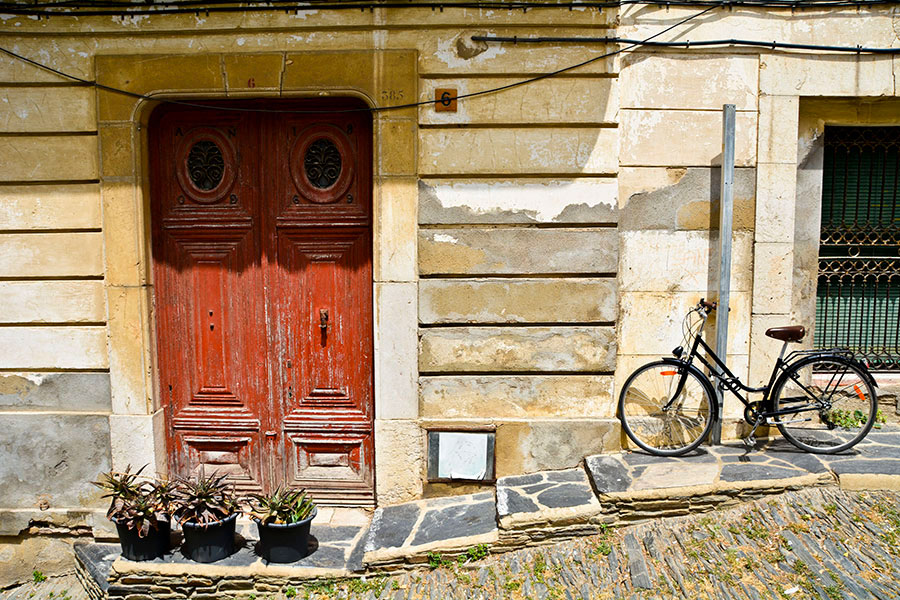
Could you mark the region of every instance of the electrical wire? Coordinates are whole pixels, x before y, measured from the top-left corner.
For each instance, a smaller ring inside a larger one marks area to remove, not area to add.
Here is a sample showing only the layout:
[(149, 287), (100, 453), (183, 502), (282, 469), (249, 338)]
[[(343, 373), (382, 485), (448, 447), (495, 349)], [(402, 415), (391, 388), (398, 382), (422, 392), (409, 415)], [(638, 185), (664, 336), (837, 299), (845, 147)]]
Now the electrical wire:
[[(150, 100), (188, 107), (237, 112), (283, 113), (308, 114), (367, 112), (377, 113), (437, 104), (442, 102), (441, 99), (421, 101), (397, 105), (328, 111), (324, 110), (277, 110), (246, 107), (212, 106), (194, 102), (157, 97), (124, 90), (69, 74), (23, 56), (1, 46), (0, 52), (17, 59), (60, 76), (77, 82), (83, 85), (141, 100)], [(644, 40), (635, 42), (625, 47), (593, 57), (582, 62), (530, 78), (494, 88), (459, 95), (454, 98), (460, 100), (496, 93), (556, 76), (631, 50), (709, 12), (719, 5), (707, 8), (683, 19)]]
[(527, 11), (534, 9), (554, 8), (571, 10), (588, 8), (600, 10), (630, 5), (647, 5), (691, 7), (715, 6), (780, 8), (785, 9), (860, 7), (898, 4), (897, 0), (617, 0), (558, 2), (554, 0), (444, 0), (307, 0), (301, 3), (294, 0), (220, 0), (212, 2), (201, 0), (171, 0), (157, 3), (153, 0), (144, 0), (145, 4), (116, 0), (87, 1), (83, 0), (63, 0), (59, 2), (30, 3), (20, 2), (0, 2), (0, 11), (10, 14), (44, 17), (57, 16), (132, 16), (226, 12), (284, 11), (288, 13), (311, 10), (373, 10), (377, 8), (428, 8), (441, 11), (455, 8)]
[(900, 47), (891, 47), (877, 48), (858, 46), (838, 46), (788, 43), (784, 42), (737, 39), (704, 40), (700, 41), (672, 41), (668, 42), (648, 41), (614, 37), (535, 37), (473, 36), (472, 40), (477, 42), (494, 43), (580, 43), (603, 43), (607, 44), (616, 43), (637, 43), (644, 46), (659, 47), (675, 47), (686, 48), (706, 46), (743, 46), (768, 48), (773, 50), (781, 49), (819, 50), (829, 52), (844, 52), (874, 54), (900, 54)]

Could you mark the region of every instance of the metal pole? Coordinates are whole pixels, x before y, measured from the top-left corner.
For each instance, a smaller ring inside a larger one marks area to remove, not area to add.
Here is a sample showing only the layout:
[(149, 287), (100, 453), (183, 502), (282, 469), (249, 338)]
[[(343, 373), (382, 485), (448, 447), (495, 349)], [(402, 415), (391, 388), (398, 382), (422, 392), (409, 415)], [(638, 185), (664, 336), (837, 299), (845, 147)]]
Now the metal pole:
[[(726, 103), (723, 107), (723, 135), (721, 176), (719, 234), (720, 252), (718, 290), (718, 308), (716, 312), (716, 338), (715, 351), (724, 360), (727, 355), (727, 347), (732, 245), (733, 196), (736, 115), (735, 105)], [(712, 432), (712, 442), (718, 445), (721, 441), (721, 429), (723, 409), (723, 391), (717, 387), (717, 400), (720, 417)]]

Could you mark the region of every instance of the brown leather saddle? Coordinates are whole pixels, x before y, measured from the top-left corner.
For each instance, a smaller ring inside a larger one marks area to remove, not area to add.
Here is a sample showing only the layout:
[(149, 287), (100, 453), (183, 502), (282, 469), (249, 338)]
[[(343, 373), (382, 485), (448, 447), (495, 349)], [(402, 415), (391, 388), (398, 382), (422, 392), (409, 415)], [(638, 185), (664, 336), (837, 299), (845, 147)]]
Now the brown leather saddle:
[(800, 342), (804, 337), (806, 332), (805, 327), (801, 325), (794, 326), (774, 327), (766, 330), (765, 335), (772, 338), (786, 342)]

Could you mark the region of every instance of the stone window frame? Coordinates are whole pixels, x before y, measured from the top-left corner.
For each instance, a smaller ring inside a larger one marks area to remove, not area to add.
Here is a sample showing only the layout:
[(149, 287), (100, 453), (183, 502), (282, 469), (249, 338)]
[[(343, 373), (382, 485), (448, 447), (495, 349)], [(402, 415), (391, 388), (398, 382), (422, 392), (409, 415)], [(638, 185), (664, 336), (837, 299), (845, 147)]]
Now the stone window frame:
[[(159, 102), (97, 89), (102, 219), (112, 413), (110, 417), (112, 468), (147, 464), (160, 475), (168, 470), (164, 408), (156, 374), (150, 239), (148, 119)], [(418, 425), (417, 351), (417, 110), (412, 108), (373, 112), (373, 271), (375, 403), (375, 458), (376, 496), (389, 495), (399, 488), (408, 496), (420, 496), (424, 470), (424, 438)], [(137, 94), (167, 99), (282, 98), (320, 97), (329, 95), (358, 97), (373, 107), (400, 89), (407, 98), (418, 98), (417, 52), (413, 50), (365, 50), (357, 51), (272, 52), (259, 54), (141, 55), (99, 55), (94, 59), (97, 83)], [(405, 453), (421, 468), (393, 468), (389, 461), (397, 441), (402, 439)]]
[[(756, 206), (750, 351), (750, 381), (766, 381), (782, 344), (764, 336), (766, 328), (792, 323), (803, 324), (810, 328), (814, 325), (818, 246), (818, 220), (806, 217), (821, 212), (822, 160), (822, 135), (825, 123), (838, 125), (899, 124), (900, 90), (895, 89), (893, 60), (888, 56), (817, 56), (772, 54), (760, 57)], [(812, 346), (809, 337), (803, 345)]]

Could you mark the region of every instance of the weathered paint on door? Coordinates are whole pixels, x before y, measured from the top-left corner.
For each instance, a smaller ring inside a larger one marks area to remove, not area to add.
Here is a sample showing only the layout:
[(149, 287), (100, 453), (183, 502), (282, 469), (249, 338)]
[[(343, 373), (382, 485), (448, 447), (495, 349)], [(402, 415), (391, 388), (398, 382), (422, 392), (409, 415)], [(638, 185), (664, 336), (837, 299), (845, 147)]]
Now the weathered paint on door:
[(338, 112), (361, 107), (356, 102), (320, 102), (218, 104), (214, 106), (249, 109), (240, 111), (169, 106), (154, 112), (150, 130), (154, 278), (159, 380), (167, 411), (170, 472), (176, 475), (227, 473), (241, 491), (268, 490), (281, 483), (305, 487), (321, 502), (368, 504), (374, 499), (371, 187), (371, 120), (367, 112)]

